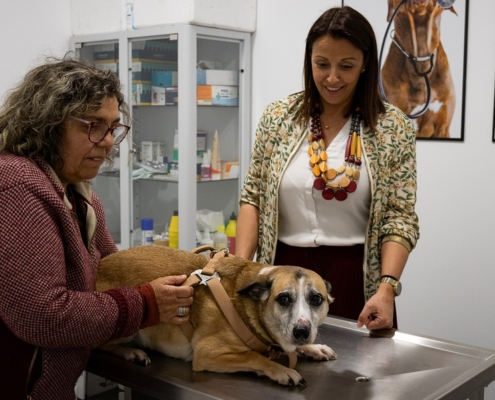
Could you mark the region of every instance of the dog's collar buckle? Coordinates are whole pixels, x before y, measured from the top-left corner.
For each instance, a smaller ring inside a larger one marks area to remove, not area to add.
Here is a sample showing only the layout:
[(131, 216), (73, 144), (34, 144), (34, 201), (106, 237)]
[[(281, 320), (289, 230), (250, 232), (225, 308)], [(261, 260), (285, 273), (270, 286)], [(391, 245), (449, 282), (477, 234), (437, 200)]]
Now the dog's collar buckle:
[(200, 285), (204, 285), (206, 286), (208, 281), (214, 278), (217, 278), (218, 280), (222, 280), (217, 272), (215, 272), (211, 275), (207, 275), (202, 273), (204, 271), (201, 269), (199, 269), (195, 271), (190, 275), (195, 275), (202, 280), (201, 281), (197, 283)]
[[(229, 255), (229, 249), (227, 248), (222, 248), (220, 249), (211, 251), (210, 253), (210, 257), (211, 259), (216, 258), (215, 256), (219, 253), (223, 252), (223, 256), (226, 257), (230, 256)], [(219, 258), (221, 256), (220, 254)]]

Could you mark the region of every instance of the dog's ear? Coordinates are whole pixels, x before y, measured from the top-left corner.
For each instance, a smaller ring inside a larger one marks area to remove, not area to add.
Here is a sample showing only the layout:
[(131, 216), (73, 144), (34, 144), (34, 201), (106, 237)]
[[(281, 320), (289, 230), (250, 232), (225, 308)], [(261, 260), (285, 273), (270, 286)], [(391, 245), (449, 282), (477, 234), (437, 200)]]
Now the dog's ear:
[(332, 288), (330, 282), (329, 282), (326, 280), (324, 280), (325, 286), (326, 286), (327, 294), (327, 299), (329, 304), (333, 303), (334, 299), (331, 295), (331, 290)]
[(269, 297), (273, 280), (263, 280), (254, 282), (242, 289), (238, 291), (239, 294), (251, 297), (252, 298), (257, 301), (265, 301)]

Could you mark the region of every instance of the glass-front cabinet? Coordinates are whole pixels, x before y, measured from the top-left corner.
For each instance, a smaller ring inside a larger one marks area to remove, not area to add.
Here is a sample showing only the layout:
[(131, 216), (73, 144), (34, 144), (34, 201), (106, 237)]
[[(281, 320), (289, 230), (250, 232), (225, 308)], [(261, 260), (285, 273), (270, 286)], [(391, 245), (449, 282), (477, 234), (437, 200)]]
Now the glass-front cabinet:
[(131, 115), (131, 130), (127, 139), (116, 148), (113, 164), (105, 164), (93, 182), (93, 188), (102, 201), (105, 209), (107, 224), (114, 239), (121, 249), (142, 243), (142, 220), (153, 220), (153, 232), (158, 235), (165, 230), (175, 211), (179, 212), (178, 247), (189, 251), (197, 245), (197, 232), (202, 230), (197, 221), (198, 213), (209, 218), (223, 214), (223, 222), (227, 223), (232, 212), (237, 213), (241, 185), (248, 166), (250, 153), (250, 33), (203, 27), (186, 24), (178, 24), (159, 28), (71, 37), (71, 47), (85, 59), (99, 68), (111, 70), (120, 76)]

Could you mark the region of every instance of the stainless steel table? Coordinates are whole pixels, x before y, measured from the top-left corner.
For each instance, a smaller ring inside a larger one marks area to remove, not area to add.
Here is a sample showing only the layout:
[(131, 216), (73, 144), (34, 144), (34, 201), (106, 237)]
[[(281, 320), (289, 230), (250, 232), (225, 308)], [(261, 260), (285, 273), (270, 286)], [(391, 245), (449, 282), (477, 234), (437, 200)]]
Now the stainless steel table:
[(371, 335), (366, 329), (357, 329), (355, 322), (327, 317), (326, 322), (321, 326), (317, 342), (327, 344), (338, 353), (338, 360), (323, 362), (310, 361), (300, 358), (296, 368), (308, 383), (308, 387), (285, 387), (272, 382), (267, 378), (248, 373), (224, 374), (208, 372), (193, 372), (190, 363), (164, 356), (158, 353), (148, 352), (152, 361), (150, 366), (142, 367), (96, 350), (92, 354), (87, 371), (116, 382), (136, 392), (143, 393), (154, 398), (171, 400), (220, 399), (261, 400), (270, 399), (291, 400), (295, 399), (362, 400), (409, 400), (434, 399), (483, 400), (485, 387), (495, 380), (495, 351), (432, 338), (408, 334), (400, 331), (386, 331)]

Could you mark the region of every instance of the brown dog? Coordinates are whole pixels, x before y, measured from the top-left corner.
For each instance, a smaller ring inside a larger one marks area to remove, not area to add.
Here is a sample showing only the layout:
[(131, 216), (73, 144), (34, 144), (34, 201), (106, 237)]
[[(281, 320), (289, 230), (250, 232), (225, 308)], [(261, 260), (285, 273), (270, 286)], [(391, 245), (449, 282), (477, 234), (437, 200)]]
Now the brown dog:
[[(448, 60), (440, 39), (440, 25), (441, 15), (444, 9), (437, 4), (437, 0), (408, 0), (400, 8), (395, 17), (394, 22), (395, 29), (394, 38), (382, 69), (382, 76), (383, 88), (389, 102), (397, 106), (408, 115), (416, 115), (424, 109), (427, 101), (427, 89), (425, 77), (420, 75), (425, 72), (431, 88), (431, 97), (427, 111), (421, 116), (413, 120), (416, 126), (416, 136), (420, 138), (450, 138), (450, 127), (455, 107), (455, 91)], [(402, 0), (388, 0), (388, 12), (387, 21), (390, 21), (395, 9), (399, 6)], [(412, 62), (405, 54), (413, 57), (426, 58)], [(449, 11), (455, 13), (454, 9), (450, 6)]]
[[(238, 257), (226, 257), (218, 260), (216, 267), (221, 283), (243, 321), (264, 344), (277, 344), (286, 352), (296, 352), (316, 360), (327, 360), (336, 358), (336, 354), (326, 345), (313, 344), (319, 325), (323, 323), (332, 299), (329, 294), (330, 286), (316, 273), (299, 267), (283, 266), (270, 266), (245, 260)], [(228, 372), (251, 371), (269, 378), (283, 385), (305, 385), (305, 381), (295, 370), (282, 365), (249, 348), (234, 331), (221, 311), (207, 286), (197, 285), (194, 292), (194, 302), (190, 310), (190, 320), (194, 328), (192, 340), (188, 341), (180, 326), (164, 323), (141, 330), (134, 337), (116, 340), (99, 347), (129, 360), (150, 362), (143, 350), (119, 346), (134, 339), (140, 346), (159, 351), (168, 356), (192, 361), (193, 370), (198, 371)], [(99, 267), (96, 287), (99, 292), (115, 287), (140, 285), (163, 276), (190, 274), (206, 265), (209, 260), (204, 256), (162, 246), (140, 246), (117, 252), (103, 259)]]

